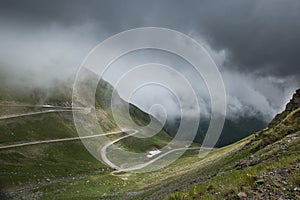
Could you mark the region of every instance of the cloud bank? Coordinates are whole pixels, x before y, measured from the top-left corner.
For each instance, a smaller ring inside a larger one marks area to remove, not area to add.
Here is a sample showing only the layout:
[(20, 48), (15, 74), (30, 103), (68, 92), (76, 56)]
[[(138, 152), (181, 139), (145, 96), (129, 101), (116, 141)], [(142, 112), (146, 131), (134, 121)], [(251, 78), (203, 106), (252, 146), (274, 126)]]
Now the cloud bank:
[[(13, 0), (1, 2), (0, 13), (0, 69), (3, 79), (9, 82), (17, 82), (40, 86), (47, 86), (54, 80), (64, 80), (74, 76), (81, 62), (92, 48), (100, 42), (112, 35), (131, 28), (147, 26), (156, 26), (169, 28), (180, 31), (194, 38), (205, 46), (216, 62), (222, 74), (227, 92), (228, 117), (263, 115), (264, 119), (268, 120), (283, 108), (293, 91), (300, 86), (300, 58), (298, 54), (300, 50), (300, 1), (294, 0), (264, 0), (242, 1), (238, 0), (218, 1), (191, 1), (185, 2), (179, 1), (146, 1), (140, 0), (118, 1), (60, 1), (56, 0), (47, 2), (31, 0), (23, 2)], [(169, 55), (159, 55), (150, 51), (137, 54), (139, 62), (151, 61), (156, 60), (168, 64), (187, 76), (197, 90), (203, 114), (209, 113), (209, 96), (203, 82), (199, 81), (202, 77), (194, 77), (193, 72), (187, 64)], [(178, 111), (175, 100), (166, 92), (149, 87), (140, 92), (131, 101), (146, 110), (153, 104), (158, 103), (165, 105), (170, 115), (177, 115)], [(122, 71), (126, 71), (136, 62), (134, 58), (129, 56), (127, 60), (122, 59), (115, 65), (115, 69), (107, 73), (106, 79), (113, 84)], [(184, 108), (193, 111), (191, 104), (187, 99)], [(182, 90), (182, 97), (190, 96)], [(173, 87), (181, 87), (176, 85), (176, 79)]]

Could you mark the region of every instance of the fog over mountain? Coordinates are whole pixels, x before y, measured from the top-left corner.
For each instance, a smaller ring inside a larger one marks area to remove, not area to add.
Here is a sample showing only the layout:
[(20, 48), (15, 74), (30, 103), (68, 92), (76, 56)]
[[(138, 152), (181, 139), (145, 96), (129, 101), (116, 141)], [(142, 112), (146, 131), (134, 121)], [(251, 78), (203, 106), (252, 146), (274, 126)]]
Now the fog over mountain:
[[(300, 58), (298, 54), (300, 50), (300, 1), (296, 0), (283, 1), (279, 0), (265, 0), (243, 1), (238, 0), (218, 1), (191, 1), (185, 2), (179, 1), (87, 1), (13, 1), (1, 1), (0, 12), (0, 68), (2, 81), (9, 83), (47, 87), (56, 80), (74, 79), (77, 70), (83, 60), (92, 48), (105, 39), (114, 34), (133, 28), (149, 26), (155, 26), (173, 29), (188, 35), (204, 45), (215, 61), (218, 66), (224, 81), (227, 97), (227, 117), (232, 120), (241, 117), (258, 117), (268, 122), (276, 113), (283, 109), (292, 92), (300, 86)], [(196, 90), (201, 106), (201, 114), (208, 115), (210, 111), (210, 99), (203, 80), (195, 75), (188, 63), (173, 55), (158, 51), (145, 50), (140, 52), (135, 52), (117, 60), (105, 74), (105, 79), (114, 85), (122, 74), (138, 64), (153, 62), (163, 63), (171, 66), (187, 77)], [(153, 104), (163, 104), (170, 118), (178, 116), (178, 104), (169, 92), (151, 85), (139, 91), (129, 101), (148, 111)], [(176, 77), (174, 77), (174, 87), (179, 88), (181, 96), (185, 101), (181, 108), (190, 110), (191, 115), (199, 113), (193, 113), (193, 106), (185, 90), (176, 84)], [(159, 117), (162, 113), (158, 112), (152, 113)]]

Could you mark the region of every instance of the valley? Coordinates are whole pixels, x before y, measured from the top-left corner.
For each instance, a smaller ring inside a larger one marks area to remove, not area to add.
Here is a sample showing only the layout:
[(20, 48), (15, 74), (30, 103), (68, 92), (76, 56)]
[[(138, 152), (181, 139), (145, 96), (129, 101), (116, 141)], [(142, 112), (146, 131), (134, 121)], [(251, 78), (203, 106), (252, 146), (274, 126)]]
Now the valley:
[[(299, 91), (297, 91), (295, 103), (287, 105), (288, 109), (276, 117), (269, 127), (234, 143), (220, 148), (215, 148), (205, 157), (199, 159), (199, 152), (200, 146), (196, 143), (189, 147), (160, 152), (150, 157), (144, 156), (145, 163), (137, 165), (132, 163), (128, 167), (125, 160), (122, 166), (114, 165), (110, 159), (114, 159), (113, 152), (119, 149), (125, 149), (135, 152), (148, 152), (155, 151), (169, 142), (171, 138), (167, 133), (163, 132), (149, 138), (138, 138), (132, 137), (139, 132), (130, 128), (118, 130), (112, 119), (110, 111), (102, 110), (100, 105), (97, 109), (98, 117), (106, 131), (105, 133), (86, 136), (78, 136), (72, 120), (72, 111), (67, 102), (48, 102), (44, 105), (38, 106), (22, 103), (17, 106), (8, 106), (7, 100), (1, 108), (3, 118), (0, 119), (1, 139), (0, 153), (1, 167), (0, 178), (1, 198), (8, 199), (131, 199), (202, 199), (267, 198), (280, 197), (298, 199), (299, 178), (299, 116), (300, 110), (298, 100)], [(104, 136), (109, 137), (110, 141), (99, 150), (104, 163), (100, 162), (89, 153), (80, 141)], [(156, 162), (160, 162), (161, 158), (171, 156), (181, 151), (186, 151), (180, 158), (170, 165), (157, 171), (139, 173), (135, 171), (147, 167)], [(132, 107), (133, 118), (141, 124), (147, 124), (147, 115), (136, 107)], [(74, 112), (89, 112), (89, 109), (77, 107)], [(281, 176), (281, 172), (288, 175)], [(103, 103), (103, 99), (99, 102)]]

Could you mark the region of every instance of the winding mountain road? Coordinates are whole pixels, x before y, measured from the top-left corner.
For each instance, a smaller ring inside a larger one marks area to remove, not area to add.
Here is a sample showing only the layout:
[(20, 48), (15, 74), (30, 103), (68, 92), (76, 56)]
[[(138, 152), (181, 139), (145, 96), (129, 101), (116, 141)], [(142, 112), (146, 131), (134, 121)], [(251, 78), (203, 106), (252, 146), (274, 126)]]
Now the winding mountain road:
[[(138, 131), (133, 129), (124, 129), (123, 131), (125, 132), (131, 130), (134, 132), (132, 133), (127, 135), (119, 138), (115, 140), (108, 143), (101, 148), (99, 152), (101, 157), (104, 162), (112, 168), (118, 171), (118, 172), (122, 172), (138, 170), (146, 167), (160, 159), (169, 154), (177, 151), (186, 150), (191, 150), (195, 149), (196, 150), (200, 150), (200, 147), (189, 147), (179, 148), (173, 149), (164, 153), (145, 163), (137, 165), (132, 167), (126, 168), (122, 168), (118, 166), (113, 163), (108, 159), (106, 154), (107, 148), (114, 144), (115, 143), (120, 141), (126, 138), (134, 135), (138, 133)], [(201, 149), (211, 150), (211, 148), (207, 148), (203, 147)]]
[[(118, 171), (122, 172), (138, 170), (146, 167), (160, 159), (165, 156), (171, 153), (178, 151), (192, 149), (200, 149), (199, 147), (189, 148), (189, 147), (173, 149), (164, 153), (163, 153), (149, 161), (145, 163), (141, 164), (128, 168), (121, 168), (113, 163), (108, 159), (106, 154), (107, 148), (116, 143), (124, 139), (134, 135), (138, 133), (138, 130), (130, 129), (123, 129), (123, 130), (106, 133), (99, 134), (79, 137), (66, 138), (46, 140), (40, 141), (27, 142), (23, 143), (6, 145), (4, 146), (0, 146), (0, 150), (3, 149), (7, 149), (26, 146), (41, 144), (45, 144), (59, 142), (70, 141), (93, 138), (98, 137), (117, 134), (129, 131), (133, 131), (134, 132), (119, 138), (113, 141), (111, 141), (102, 147), (99, 152), (102, 159), (104, 163), (105, 163), (112, 168)], [(78, 107), (74, 108), (70, 107), (66, 107), (47, 105), (36, 105), (38, 106), (30, 105), (24, 105), (28, 107), (33, 107), (52, 108), (51, 110), (32, 112), (21, 114), (16, 114), (4, 116), (0, 116), (0, 120), (14, 118), (34, 115), (48, 113), (60, 112), (64, 112), (83, 111), (90, 112), (90, 108), (84, 108)], [(25, 106), (23, 105), (12, 105), (15, 106)], [(58, 109), (52, 109), (54, 108), (60, 108)], [(203, 146), (202, 149), (206, 149)], [(211, 148), (206, 148), (209, 149)]]
[[(139, 131), (131, 129), (134, 131), (134, 132), (125, 136), (119, 138), (113, 141), (111, 141), (105, 145), (100, 149), (100, 155), (103, 161), (104, 162), (112, 168), (118, 170), (122, 169), (121, 168), (113, 163), (107, 158), (106, 153), (107, 148), (115, 143), (119, 141), (121, 141), (121, 140), (134, 135), (138, 133), (138, 132)], [(128, 129), (124, 129), (123, 132), (128, 131)]]
[(121, 133), (124, 131), (114, 131), (116, 132), (112, 132), (106, 133), (93, 135), (78, 137), (67, 138), (57, 139), (48, 140), (40, 141), (28, 142), (24, 143), (14, 144), (4, 146), (0, 146), (0, 150), (2, 149), (6, 149), (18, 147), (26, 146), (49, 143), (60, 142), (67, 141), (71, 141), (83, 139), (86, 139), (98, 137), (112, 135)]
[(1, 120), (13, 118), (16, 118), (21, 117), (34, 115), (47, 113), (60, 112), (72, 112), (72, 110), (49, 110), (45, 111), (42, 111), (32, 112), (21, 114), (16, 114), (1, 116), (0, 119)]

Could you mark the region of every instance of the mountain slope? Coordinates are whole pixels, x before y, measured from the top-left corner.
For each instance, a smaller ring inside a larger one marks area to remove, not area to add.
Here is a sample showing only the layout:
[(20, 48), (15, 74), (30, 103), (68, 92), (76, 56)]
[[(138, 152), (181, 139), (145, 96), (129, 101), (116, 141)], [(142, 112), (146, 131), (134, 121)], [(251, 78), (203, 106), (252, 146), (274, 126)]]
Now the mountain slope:
[[(299, 106), (294, 95), (292, 109), (288, 111), (266, 129), (237, 142), (219, 149), (214, 149), (204, 158), (198, 158), (198, 150), (189, 150), (180, 158), (169, 166), (157, 171), (146, 173), (125, 172), (119, 173), (99, 162), (89, 154), (80, 141), (67, 141), (56, 143), (43, 144), (0, 150), (0, 159), (1, 165), (0, 176), (1, 198), (24, 199), (162, 199), (167, 197), (171, 199), (235, 199), (244, 196), (264, 199), (272, 196), (277, 197), (296, 199), (298, 194), (299, 182)], [(18, 142), (35, 141), (46, 138), (51, 139), (59, 137), (63, 138), (77, 136), (75, 129), (72, 123), (72, 115), (68, 112), (57, 112), (4, 120), (0, 121), (2, 130), (5, 136), (1, 140), (1, 145)], [(103, 128), (108, 131), (117, 129), (108, 105), (112, 87), (104, 82), (100, 82), (96, 95), (96, 101), (97, 115)], [(163, 131), (160, 135), (150, 138), (129, 138), (118, 144), (120, 148), (125, 148), (137, 152), (143, 152), (154, 148), (158, 148), (168, 142), (169, 136)], [(130, 106), (131, 117), (143, 126), (149, 122), (149, 116), (134, 106)], [(5, 101), (6, 105), (2, 107), (1, 112), (12, 114), (16, 112), (24, 112), (42, 110), (46, 108), (20, 108), (8, 109), (6, 104), (11, 102)], [(61, 98), (55, 94), (55, 105), (69, 106), (70, 101), (56, 99), (68, 99), (68, 92), (60, 92)], [(112, 135), (110, 139), (115, 140), (120, 135)], [(43, 102), (54, 104), (47, 99)], [(39, 98), (34, 102), (41, 102)], [(124, 122), (131, 119), (124, 118)], [(27, 103), (33, 101), (29, 98)], [(298, 90), (295, 96), (299, 96)], [(61, 130), (59, 134), (54, 133)]]
[[(54, 183), (78, 179), (94, 174), (98, 174), (109, 181), (114, 179), (107, 175), (114, 170), (97, 160), (85, 149), (80, 140), (38, 144), (6, 149), (0, 149), (0, 160), (1, 164), (0, 177), (0, 198), (11, 197), (26, 192), (30, 192)], [(73, 121), (72, 112), (68, 111), (62, 111), (47, 113), (4, 119), (0, 119), (0, 147), (12, 144), (17, 144), (29, 142), (78, 137)], [(0, 112), (1, 116), (10, 116), (14, 114), (19, 114), (33, 112), (43, 112), (55, 109), (61, 110), (66, 109), (71, 105), (71, 87), (66, 86), (57, 88), (56, 86), (42, 89), (35, 89), (18, 87), (1, 88), (0, 101)], [(119, 130), (113, 119), (111, 112), (105, 108), (109, 107), (112, 88), (107, 82), (100, 80), (96, 94), (96, 110), (99, 121), (104, 131), (108, 132)], [(139, 145), (132, 146), (132, 139), (121, 141), (120, 145), (133, 151), (147, 151), (162, 146), (171, 138), (163, 131), (155, 137), (149, 138)], [(148, 124), (150, 117), (144, 112), (130, 104), (131, 115), (133, 119), (137, 119), (139, 123), (144, 125)], [(109, 136), (112, 140), (125, 134), (121, 133)], [(110, 190), (112, 186), (108, 186), (103, 189)], [(47, 105), (53, 105), (58, 107), (51, 108)]]
[[(246, 144), (241, 147), (237, 147), (235, 151), (220, 159), (216, 159), (206, 166), (199, 166), (199, 169), (180, 178), (181, 186), (173, 182), (160, 186), (161, 190), (148, 194), (153, 198), (161, 198), (166, 195), (171, 191), (184, 190), (184, 192), (176, 192), (169, 196), (168, 199), (300, 199), (300, 156), (299, 158), (300, 144), (300, 90), (297, 90), (290, 102), (287, 105), (285, 111), (277, 115), (267, 128), (244, 140)], [(142, 198), (147, 198), (147, 194)], [(238, 143), (232, 145), (240, 144)]]

